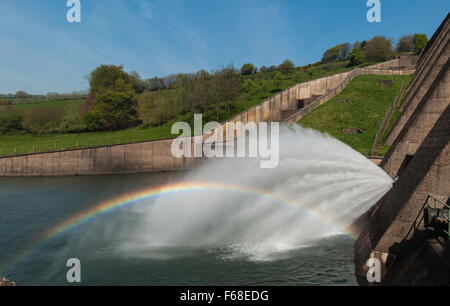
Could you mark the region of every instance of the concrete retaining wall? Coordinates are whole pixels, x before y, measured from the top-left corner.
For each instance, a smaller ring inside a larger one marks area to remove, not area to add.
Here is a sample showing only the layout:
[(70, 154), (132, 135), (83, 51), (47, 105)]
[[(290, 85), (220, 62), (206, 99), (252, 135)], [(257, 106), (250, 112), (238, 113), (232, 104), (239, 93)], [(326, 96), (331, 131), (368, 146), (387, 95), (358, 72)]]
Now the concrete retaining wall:
[(189, 169), (195, 167), (202, 160), (197, 158), (175, 158), (171, 153), (171, 149), (172, 139), (147, 142), (83, 149), (52, 152), (9, 157), (0, 159), (0, 176), (59, 176), (82, 175), (92, 175), (126, 173), (134, 173), (168, 171)]

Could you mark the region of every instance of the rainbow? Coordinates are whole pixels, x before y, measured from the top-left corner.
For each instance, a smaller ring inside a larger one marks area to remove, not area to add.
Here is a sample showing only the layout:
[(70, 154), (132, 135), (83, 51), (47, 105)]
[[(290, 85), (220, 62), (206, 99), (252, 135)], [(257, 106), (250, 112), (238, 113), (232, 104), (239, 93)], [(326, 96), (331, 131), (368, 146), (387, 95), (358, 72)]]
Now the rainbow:
[(97, 219), (123, 208), (142, 203), (146, 200), (178, 193), (218, 191), (222, 191), (246, 194), (269, 199), (278, 202), (297, 206), (307, 213), (316, 217), (329, 226), (354, 238), (355, 236), (345, 225), (337, 224), (329, 217), (294, 200), (288, 199), (278, 194), (259, 189), (228, 184), (209, 182), (185, 182), (183, 183), (170, 184), (149, 188), (112, 198), (98, 204), (67, 219), (41, 234), (37, 239), (33, 239), (32, 245), (29, 245), (24, 249), (29, 250), (13, 257), (17, 259), (12, 261), (16, 263), (26, 256), (30, 256), (37, 249), (47, 241), (55, 237), (71, 231)]
[(182, 183), (166, 185), (150, 188), (113, 198), (99, 204), (87, 210), (81, 212), (62, 222), (44, 233), (42, 239), (46, 240), (64, 233), (75, 229), (103, 216), (123, 208), (137, 204), (149, 199), (155, 198), (172, 194), (192, 192), (221, 191), (240, 193), (266, 198), (275, 201), (297, 206), (308, 213), (324, 221), (325, 223), (341, 232), (352, 235), (345, 227), (332, 221), (330, 217), (326, 216), (311, 208), (306, 208), (298, 202), (267, 191), (234, 185), (229, 184), (205, 182), (191, 182), (187, 183)]

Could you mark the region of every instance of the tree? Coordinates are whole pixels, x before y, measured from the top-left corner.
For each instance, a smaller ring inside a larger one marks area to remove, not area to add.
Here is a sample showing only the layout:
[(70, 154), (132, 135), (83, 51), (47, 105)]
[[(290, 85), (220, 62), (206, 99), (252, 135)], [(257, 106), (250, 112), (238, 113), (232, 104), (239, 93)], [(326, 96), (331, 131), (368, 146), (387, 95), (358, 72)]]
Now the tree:
[(365, 40), (364, 40), (360, 43), (360, 48), (363, 52), (364, 50), (365, 49), (367, 45), (367, 41)]
[(165, 88), (164, 81), (163, 79), (156, 77), (152, 78), (147, 80), (148, 84), (148, 88), (151, 92), (152, 91), (163, 89)]
[(151, 126), (158, 126), (162, 125), (177, 115), (175, 106), (176, 102), (174, 99), (170, 99), (161, 91), (156, 92), (146, 92), (142, 94), (139, 98), (139, 115), (145, 125)]
[(213, 80), (215, 80), (217, 94), (220, 101), (224, 103), (226, 109), (227, 115), (230, 115), (234, 102), (239, 98), (240, 94), (240, 88), (242, 80), (235, 72), (234, 67), (231, 65), (222, 69), (215, 74)]
[(146, 90), (147, 86), (145, 82), (146, 81), (143, 81), (138, 73), (134, 71), (133, 71), (129, 73), (129, 75), (130, 81), (136, 93), (142, 93)]
[(361, 49), (361, 42), (357, 41), (355, 41), (353, 45), (353, 49), (357, 48)]
[(102, 65), (91, 72), (90, 79), (90, 86), (91, 90), (97, 94), (106, 89), (110, 89), (114, 87), (118, 79), (124, 80), (122, 81), (127, 84), (132, 84), (131, 77), (127, 73), (123, 71), (123, 66), (107, 65)]
[(351, 45), (348, 42), (341, 45), (340, 55), (340, 59), (343, 60), (348, 58), (352, 49)]
[(421, 53), (421, 52), (428, 42), (428, 38), (426, 34), (418, 34), (420, 33), (413, 35), (413, 40), (414, 50), (417, 54)]
[(275, 88), (277, 91), (281, 89), (281, 84), (284, 78), (282, 74), (279, 72), (277, 72), (273, 79), (273, 83), (275, 87)]
[(248, 75), (256, 73), (256, 69), (253, 64), (249, 63), (246, 63), (241, 67), (240, 72), (243, 75)]
[(396, 47), (396, 51), (401, 52), (411, 52), (413, 49), (413, 37), (410, 35), (405, 35), (407, 36), (402, 36), (399, 40)]
[(263, 73), (270, 72), (270, 68), (266, 66), (261, 66), (259, 70), (259, 71)]
[(282, 64), (280, 64), (278, 68), (281, 73), (285, 75), (287, 75), (293, 73), (295, 69), (295, 67), (294, 63), (290, 60), (286, 59)]
[(29, 94), (24, 91), (17, 91), (15, 95), (16, 98), (29, 98), (30, 96), (30, 94)]
[(356, 66), (362, 64), (364, 61), (364, 54), (362, 50), (358, 48), (354, 48), (349, 56), (350, 63), (352, 66)]
[[(334, 47), (329, 49), (324, 52), (322, 59), (322, 63), (329, 63), (337, 61), (343, 59), (343, 53), (342, 51), (344, 44), (339, 44)], [(344, 48), (350, 48), (350, 46), (349, 45)], [(347, 50), (343, 50), (345, 51), (346, 54), (347, 52)]]
[(94, 70), (91, 74), (90, 82), (91, 88), (91, 93), (95, 93), (95, 101), (91, 109), (85, 113), (84, 118), (86, 125), (89, 130), (115, 130), (127, 128), (137, 123), (137, 101), (132, 79), (128, 74), (124, 72), (122, 66), (106, 65), (102, 65)]
[(366, 59), (370, 62), (377, 62), (384, 61), (388, 59), (388, 57), (392, 55), (392, 50), (391, 41), (386, 38), (387, 37), (381, 36), (375, 36), (372, 40), (368, 41), (364, 49), (364, 54)]

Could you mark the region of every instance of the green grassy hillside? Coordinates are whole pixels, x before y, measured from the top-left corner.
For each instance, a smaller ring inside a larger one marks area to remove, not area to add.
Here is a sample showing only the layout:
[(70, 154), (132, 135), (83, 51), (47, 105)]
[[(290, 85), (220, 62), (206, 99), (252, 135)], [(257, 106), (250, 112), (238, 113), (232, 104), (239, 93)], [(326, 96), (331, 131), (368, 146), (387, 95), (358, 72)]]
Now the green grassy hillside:
[[(334, 137), (346, 143), (358, 151), (365, 155), (370, 155), (371, 150), (376, 134), (381, 125), (388, 108), (393, 104), (396, 96), (400, 90), (402, 81), (409, 82), (412, 76), (389, 76), (363, 75), (355, 78), (341, 93), (324, 104), (298, 122), (303, 126), (310, 127), (329, 134)], [(362, 130), (363, 134), (345, 134), (341, 131), (348, 128), (358, 128)], [(393, 87), (384, 87), (377, 85), (380, 80), (393, 80)], [(338, 103), (349, 99), (352, 103)]]

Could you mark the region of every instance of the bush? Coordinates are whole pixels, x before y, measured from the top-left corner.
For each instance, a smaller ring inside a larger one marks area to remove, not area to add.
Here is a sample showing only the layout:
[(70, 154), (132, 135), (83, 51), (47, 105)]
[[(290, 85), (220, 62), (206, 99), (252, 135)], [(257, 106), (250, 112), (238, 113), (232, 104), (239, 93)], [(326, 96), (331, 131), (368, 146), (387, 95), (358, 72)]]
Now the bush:
[(4, 134), (17, 132), (23, 130), (23, 125), (22, 127), (23, 121), (22, 116), (18, 113), (9, 108), (3, 107), (5, 108), (0, 109), (0, 134)]
[(48, 107), (42, 107), (38, 108), (35, 108), (26, 113), (24, 117), (23, 127), (30, 133), (40, 134), (49, 133), (57, 131), (60, 124), (62, 123), (63, 113), (60, 108)]

